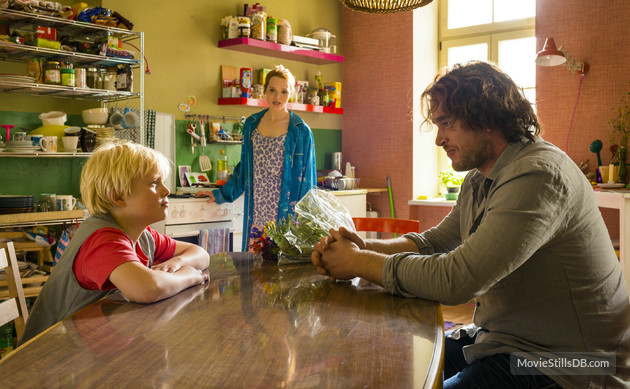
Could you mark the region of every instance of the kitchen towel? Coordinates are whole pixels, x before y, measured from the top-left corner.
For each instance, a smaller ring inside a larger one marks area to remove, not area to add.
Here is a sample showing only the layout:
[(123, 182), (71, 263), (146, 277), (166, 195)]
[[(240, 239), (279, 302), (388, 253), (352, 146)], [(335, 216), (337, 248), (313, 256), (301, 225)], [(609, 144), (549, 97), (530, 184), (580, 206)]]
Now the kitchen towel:
[(211, 256), (212, 255), (231, 250), (231, 245), (230, 228), (218, 228), (214, 229), (200, 230), (199, 239), (198, 245), (208, 252)]

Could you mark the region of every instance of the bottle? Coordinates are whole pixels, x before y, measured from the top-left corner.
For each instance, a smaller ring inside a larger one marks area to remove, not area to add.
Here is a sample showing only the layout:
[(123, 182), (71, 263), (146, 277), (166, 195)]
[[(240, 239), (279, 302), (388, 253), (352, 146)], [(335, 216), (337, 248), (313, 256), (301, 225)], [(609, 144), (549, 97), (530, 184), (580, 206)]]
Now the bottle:
[(225, 155), (225, 150), (221, 150), (217, 162), (217, 181), (226, 181), (228, 178), (228, 161), (226, 153)]
[(74, 87), (75, 85), (75, 69), (69, 68), (63, 68), (65, 69), (61, 69), (61, 85), (65, 86)]
[(13, 350), (13, 326), (12, 322), (10, 322), (0, 327), (0, 358), (4, 357)]
[(252, 90), (252, 68), (240, 68), (241, 91), (241, 97), (246, 98), (250, 98)]

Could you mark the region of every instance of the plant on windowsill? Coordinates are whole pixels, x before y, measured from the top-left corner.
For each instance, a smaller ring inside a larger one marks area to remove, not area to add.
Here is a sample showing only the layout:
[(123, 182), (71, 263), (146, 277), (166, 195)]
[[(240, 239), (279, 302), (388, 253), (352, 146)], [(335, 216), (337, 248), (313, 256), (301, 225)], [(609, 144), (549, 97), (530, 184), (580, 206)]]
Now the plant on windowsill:
[(460, 174), (455, 172), (450, 165), (447, 169), (439, 173), (439, 176), (443, 186), (447, 189), (445, 195), (446, 200), (455, 200), (457, 199), (460, 187), (464, 180), (464, 176)]
[(620, 182), (625, 183), (627, 174), (626, 162), (627, 146), (630, 133), (630, 92), (626, 92), (621, 99), (621, 105), (616, 108), (617, 115), (609, 119), (608, 123), (610, 126), (610, 137), (611, 143), (617, 143), (619, 147), (615, 156), (613, 156), (613, 160), (618, 158), (619, 162), (619, 178)]

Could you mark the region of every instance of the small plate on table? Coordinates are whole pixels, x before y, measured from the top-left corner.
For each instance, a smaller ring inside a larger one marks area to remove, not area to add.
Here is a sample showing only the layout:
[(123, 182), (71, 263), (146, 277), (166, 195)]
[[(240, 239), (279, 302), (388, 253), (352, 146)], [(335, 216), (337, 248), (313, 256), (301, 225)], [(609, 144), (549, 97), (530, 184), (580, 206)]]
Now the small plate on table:
[(625, 184), (621, 183), (615, 183), (611, 184), (607, 183), (599, 183), (596, 185), (600, 188), (605, 189), (619, 189), (625, 187)]

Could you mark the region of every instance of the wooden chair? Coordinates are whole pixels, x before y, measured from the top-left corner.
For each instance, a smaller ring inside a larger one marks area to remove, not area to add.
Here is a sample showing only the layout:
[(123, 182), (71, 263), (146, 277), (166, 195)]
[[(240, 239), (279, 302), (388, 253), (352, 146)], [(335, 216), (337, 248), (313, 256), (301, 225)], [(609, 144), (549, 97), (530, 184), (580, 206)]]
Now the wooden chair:
[(378, 218), (366, 218), (358, 217), (353, 219), (357, 231), (372, 232), (386, 232), (399, 234), (403, 234), (409, 232), (420, 232), (420, 222), (416, 220), (406, 219)]
[(12, 242), (7, 242), (5, 248), (0, 248), (0, 269), (4, 268), (7, 280), (9, 292), (9, 299), (0, 303), (0, 326), (9, 322), (14, 321), (18, 338), (22, 336), (26, 322), (28, 318), (28, 312), (16, 257), (14, 247)]

